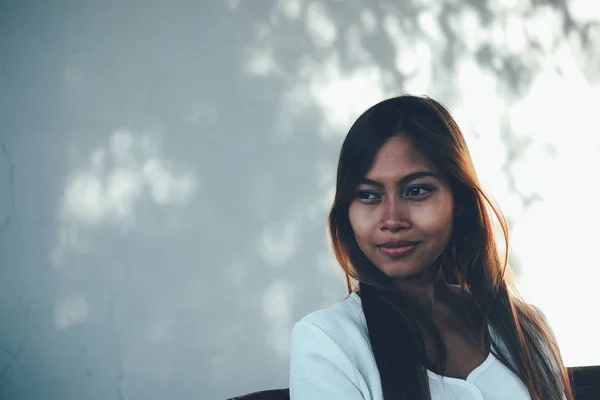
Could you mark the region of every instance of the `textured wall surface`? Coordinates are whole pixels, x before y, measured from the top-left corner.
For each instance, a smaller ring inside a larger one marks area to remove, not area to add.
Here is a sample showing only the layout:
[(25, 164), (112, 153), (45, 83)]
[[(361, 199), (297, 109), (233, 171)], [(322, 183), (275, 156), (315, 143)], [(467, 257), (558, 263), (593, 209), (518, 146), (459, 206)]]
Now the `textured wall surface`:
[(598, 272), (600, 139), (600, 1), (460, 1), (456, 0), (304, 1), (6, 1), (0, 2), (0, 400), (221, 399), (247, 392), (287, 385), (288, 337), (294, 322), (309, 312), (344, 298), (345, 284), (327, 247), (325, 228), (340, 144), (351, 122), (371, 103), (400, 92), (430, 95), (449, 105), (463, 128), (482, 179), (509, 217), (512, 236), (512, 262), (519, 275), (523, 294), (543, 307), (559, 338), (568, 364), (600, 364), (600, 350), (590, 348), (600, 334), (596, 314)]

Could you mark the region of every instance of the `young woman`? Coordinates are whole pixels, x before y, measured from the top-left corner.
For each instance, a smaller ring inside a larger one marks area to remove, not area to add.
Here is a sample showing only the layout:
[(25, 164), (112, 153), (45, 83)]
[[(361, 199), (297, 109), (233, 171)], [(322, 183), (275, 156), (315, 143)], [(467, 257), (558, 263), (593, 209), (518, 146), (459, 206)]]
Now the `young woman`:
[[(508, 256), (500, 257), (495, 241), (492, 214), (502, 229), (508, 250), (507, 228), (503, 216), (482, 190), (463, 136), (455, 121), (442, 105), (427, 97), (400, 96), (383, 101), (368, 109), (352, 126), (343, 144), (338, 167), (335, 199), (329, 217), (329, 230), (336, 258), (346, 274), (350, 295), (342, 302), (304, 317), (293, 329), (291, 341), (290, 400), (372, 400), (427, 399), (544, 400), (573, 399), (570, 383), (555, 340), (541, 313), (518, 297), (506, 267)], [(352, 288), (352, 279), (359, 283)]]

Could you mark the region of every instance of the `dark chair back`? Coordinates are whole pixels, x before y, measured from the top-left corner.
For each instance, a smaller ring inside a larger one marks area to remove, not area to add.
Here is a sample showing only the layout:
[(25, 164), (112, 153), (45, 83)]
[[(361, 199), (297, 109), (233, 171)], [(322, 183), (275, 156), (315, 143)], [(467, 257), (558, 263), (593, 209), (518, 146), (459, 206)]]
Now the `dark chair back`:
[(262, 391), (244, 395), (230, 399), (228, 400), (288, 400), (290, 399), (289, 395), (289, 391), (286, 387), (285, 389), (279, 389)]
[(569, 368), (572, 378), (574, 392), (576, 400), (600, 400), (600, 366), (589, 366), (585, 367), (579, 367)]
[[(573, 381), (573, 386), (576, 400), (600, 400), (600, 366), (589, 366), (585, 367), (581, 367), (569, 368)], [(289, 389), (277, 389), (251, 393), (233, 398), (228, 400), (289, 400)]]

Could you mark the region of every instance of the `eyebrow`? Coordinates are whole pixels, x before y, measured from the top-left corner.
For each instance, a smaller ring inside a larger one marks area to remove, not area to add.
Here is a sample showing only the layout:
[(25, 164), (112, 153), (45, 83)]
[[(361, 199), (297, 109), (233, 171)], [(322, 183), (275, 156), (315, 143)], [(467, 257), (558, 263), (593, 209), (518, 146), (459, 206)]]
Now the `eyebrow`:
[[(441, 178), (437, 175), (428, 171), (418, 171), (407, 175), (400, 179), (399, 184), (404, 185), (414, 180), (425, 177), (432, 177), (437, 179)], [(383, 187), (384, 185), (379, 182), (366, 177), (360, 180), (359, 184), (365, 184), (374, 186)]]

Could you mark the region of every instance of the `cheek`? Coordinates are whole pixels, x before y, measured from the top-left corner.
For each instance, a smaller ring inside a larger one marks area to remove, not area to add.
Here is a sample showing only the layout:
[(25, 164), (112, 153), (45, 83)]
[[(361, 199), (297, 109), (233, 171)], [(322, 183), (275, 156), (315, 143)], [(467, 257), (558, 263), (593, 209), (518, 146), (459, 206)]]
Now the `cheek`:
[(359, 243), (366, 241), (369, 237), (372, 231), (374, 215), (363, 207), (355, 206), (351, 205), (349, 209), (349, 218), (352, 229), (356, 238)]
[(453, 228), (453, 206), (451, 201), (440, 201), (415, 210), (413, 211), (414, 221), (418, 221), (419, 228), (432, 236), (449, 237)]

